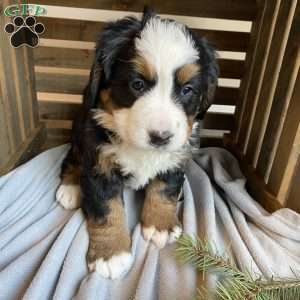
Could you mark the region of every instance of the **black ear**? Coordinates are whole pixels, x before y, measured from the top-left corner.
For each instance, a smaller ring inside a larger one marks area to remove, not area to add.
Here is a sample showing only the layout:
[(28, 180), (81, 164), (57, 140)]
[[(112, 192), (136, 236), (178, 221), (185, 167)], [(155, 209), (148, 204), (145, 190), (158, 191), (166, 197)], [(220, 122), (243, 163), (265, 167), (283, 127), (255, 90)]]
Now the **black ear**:
[(117, 56), (121, 49), (129, 45), (129, 43), (133, 41), (133, 38), (139, 34), (141, 29), (141, 22), (135, 18), (131, 17), (128, 17), (117, 21), (109, 23), (104, 29), (100, 37), (97, 45), (97, 49), (100, 53), (99, 57), (102, 64), (106, 80), (110, 80), (111, 70), (112, 68)]
[(99, 98), (99, 92), (101, 80), (102, 77), (103, 79), (103, 70), (102, 65), (99, 61), (97, 54), (99, 55), (100, 54), (96, 52), (95, 60), (91, 69), (90, 74), (89, 81), (87, 87), (85, 88), (83, 105), (85, 109), (89, 110), (93, 108), (95, 108), (97, 101)]
[(111, 76), (111, 72), (119, 52), (131, 42), (132, 42), (134, 37), (139, 34), (141, 27), (141, 22), (135, 18), (129, 17), (114, 22), (108, 23), (100, 35), (96, 47), (96, 53), (93, 65), (90, 74), (88, 86), (86, 87), (84, 99), (84, 107), (90, 109), (95, 107), (99, 98), (100, 85), (106, 86)]
[(208, 43), (206, 39), (202, 38), (200, 40), (199, 37), (196, 41), (197, 47), (199, 52), (201, 69), (201, 85), (202, 91), (200, 108), (196, 118), (200, 120), (203, 119), (206, 112), (213, 102), (215, 92), (217, 85), (219, 73), (219, 67), (217, 63), (217, 58), (216, 53), (213, 47)]

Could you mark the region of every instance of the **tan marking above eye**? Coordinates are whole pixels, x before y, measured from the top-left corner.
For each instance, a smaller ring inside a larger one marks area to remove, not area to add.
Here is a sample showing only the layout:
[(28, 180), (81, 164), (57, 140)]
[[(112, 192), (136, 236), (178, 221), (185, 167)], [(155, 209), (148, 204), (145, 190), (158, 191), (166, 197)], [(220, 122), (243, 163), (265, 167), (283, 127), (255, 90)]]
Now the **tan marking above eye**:
[(176, 73), (177, 78), (180, 83), (183, 84), (184, 84), (190, 80), (198, 74), (199, 74), (200, 70), (201, 69), (199, 64), (193, 63), (189, 64), (187, 64), (180, 68)]
[(154, 80), (156, 77), (156, 72), (154, 66), (150, 63), (143, 57), (141, 56), (137, 56), (132, 61), (135, 66), (135, 70), (140, 74), (146, 79), (150, 81)]

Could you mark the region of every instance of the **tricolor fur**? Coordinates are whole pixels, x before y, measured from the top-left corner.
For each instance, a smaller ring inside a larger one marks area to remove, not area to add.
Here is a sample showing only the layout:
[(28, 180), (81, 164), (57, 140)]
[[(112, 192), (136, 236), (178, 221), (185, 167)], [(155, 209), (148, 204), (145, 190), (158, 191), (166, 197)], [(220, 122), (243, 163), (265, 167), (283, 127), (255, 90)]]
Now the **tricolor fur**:
[[(112, 278), (119, 276), (120, 270), (114, 271), (109, 257), (119, 262), (121, 258), (116, 260), (117, 253), (129, 253), (128, 244), (129, 237), (123, 223), (116, 220), (113, 216), (122, 214), (121, 201), (123, 187), (127, 185), (134, 189), (145, 188), (146, 198), (142, 221), (148, 239), (151, 232), (160, 246), (175, 232), (181, 232), (174, 208), (183, 183), (183, 165), (190, 156), (194, 147), (200, 145), (195, 140), (199, 135), (198, 124), (211, 104), (218, 74), (215, 53), (205, 40), (198, 37), (187, 27), (174, 21), (162, 19), (151, 12), (146, 11), (141, 21), (130, 17), (108, 24), (102, 33), (97, 44), (95, 60), (91, 72), (89, 83), (85, 91), (82, 115), (74, 122), (73, 131), (72, 148), (64, 162), (62, 170), (63, 185), (58, 194), (60, 203), (68, 203), (68, 207), (72, 207), (66, 186), (80, 184), (81, 205), (88, 219), (90, 237), (89, 262), (93, 269)], [(121, 240), (117, 248), (113, 236)], [(124, 264), (128, 270), (128, 254)], [(107, 236), (107, 232), (113, 235), (110, 240)], [(109, 253), (102, 252), (109, 248)], [(101, 239), (101, 233), (106, 232)]]

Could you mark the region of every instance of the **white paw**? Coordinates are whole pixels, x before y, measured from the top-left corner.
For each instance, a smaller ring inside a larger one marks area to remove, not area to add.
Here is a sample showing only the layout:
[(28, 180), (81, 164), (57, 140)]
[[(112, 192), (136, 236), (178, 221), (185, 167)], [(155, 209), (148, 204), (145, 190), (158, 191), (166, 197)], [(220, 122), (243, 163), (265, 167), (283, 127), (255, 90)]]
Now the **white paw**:
[(105, 278), (116, 279), (121, 277), (127, 273), (131, 267), (133, 262), (133, 256), (128, 252), (122, 252), (121, 254), (113, 256), (108, 260), (104, 260), (103, 258), (100, 258), (93, 262), (88, 264), (89, 269), (91, 272), (94, 271), (98, 272), (99, 274)]
[(149, 226), (151, 227), (143, 227), (143, 236), (145, 240), (151, 240), (157, 247), (161, 249), (162, 248), (168, 243), (172, 243), (176, 241), (180, 236), (182, 233), (182, 228), (179, 226), (174, 226), (172, 230), (170, 231), (165, 230), (161, 231), (157, 230), (154, 226)]
[(78, 185), (74, 185), (70, 184), (70, 185), (61, 184), (56, 193), (56, 200), (66, 209), (74, 209), (80, 207), (80, 186)]

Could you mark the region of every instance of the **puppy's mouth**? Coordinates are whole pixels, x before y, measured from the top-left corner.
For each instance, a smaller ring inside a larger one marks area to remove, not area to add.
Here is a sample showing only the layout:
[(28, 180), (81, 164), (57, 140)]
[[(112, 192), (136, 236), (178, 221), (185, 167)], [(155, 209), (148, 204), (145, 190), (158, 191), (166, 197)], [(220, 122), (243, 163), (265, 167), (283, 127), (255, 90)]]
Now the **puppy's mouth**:
[(143, 150), (147, 151), (164, 152), (175, 152), (183, 148), (188, 144), (189, 138), (189, 133), (187, 134), (186, 141), (182, 142), (179, 144), (176, 143), (176, 133), (169, 131), (142, 130), (141, 128), (137, 128), (137, 136), (129, 134), (126, 129), (117, 127), (114, 115), (98, 108), (93, 111), (93, 118), (98, 125), (112, 133), (110, 136), (111, 142), (116, 143), (125, 143), (132, 147)]

